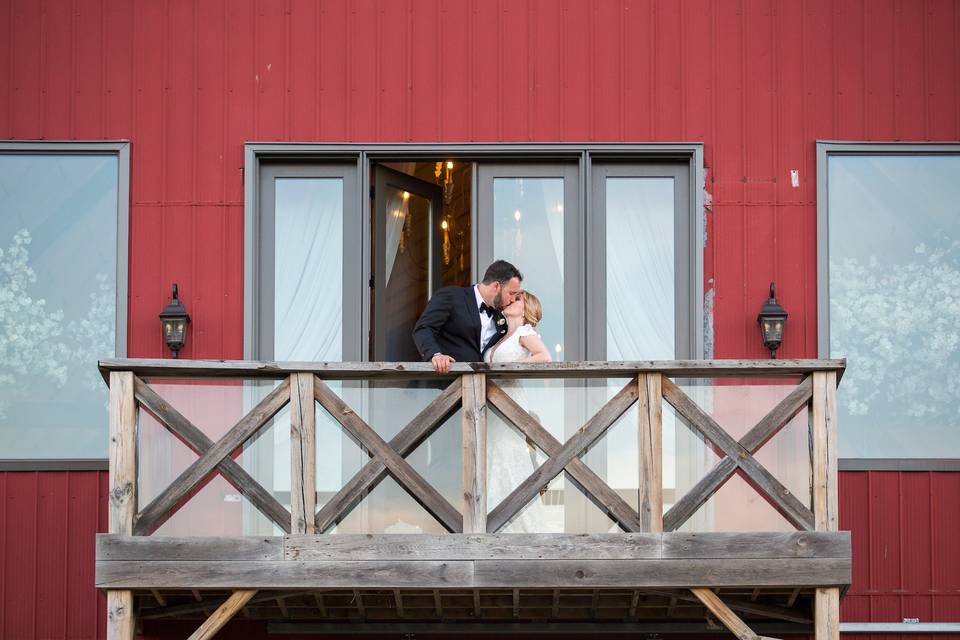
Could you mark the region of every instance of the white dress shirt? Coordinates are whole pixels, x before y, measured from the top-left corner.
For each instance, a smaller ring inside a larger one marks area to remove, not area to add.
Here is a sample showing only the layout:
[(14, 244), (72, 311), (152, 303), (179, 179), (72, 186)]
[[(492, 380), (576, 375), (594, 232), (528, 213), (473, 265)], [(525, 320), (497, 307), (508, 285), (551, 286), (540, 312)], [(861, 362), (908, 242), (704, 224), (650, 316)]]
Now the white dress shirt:
[(478, 285), (474, 284), (474, 291), (477, 303), (477, 307), (481, 325), (481, 333), (480, 348), (481, 352), (490, 340), (495, 336), (497, 331), (495, 326), (493, 317), (484, 312), (480, 311), (480, 305), (485, 302), (480, 294)]

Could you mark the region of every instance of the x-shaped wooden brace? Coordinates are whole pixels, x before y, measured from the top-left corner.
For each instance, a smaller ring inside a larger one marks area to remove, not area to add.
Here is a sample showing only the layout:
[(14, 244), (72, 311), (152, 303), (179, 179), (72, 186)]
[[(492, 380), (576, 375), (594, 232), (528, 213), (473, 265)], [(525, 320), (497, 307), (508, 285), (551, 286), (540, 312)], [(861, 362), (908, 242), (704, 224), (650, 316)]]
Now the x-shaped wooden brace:
[(198, 454), (199, 458), (179, 475), (179, 477), (136, 515), (133, 531), (133, 535), (149, 535), (174, 514), (190, 490), (216, 468), (266, 516), (289, 533), (291, 515), (278, 501), (229, 456), (277, 414), (290, 401), (289, 382), (287, 378), (232, 427), (216, 444), (165, 401), (151, 388), (140, 379), (135, 379), (135, 398), (167, 428)]
[[(572, 482), (599, 508), (617, 522), (620, 527), (629, 532), (643, 532), (639, 514), (602, 479), (595, 473), (579, 457), (573, 457), (564, 470)], [(487, 400), (494, 407), (512, 424), (549, 456), (556, 456), (563, 446), (556, 438), (495, 383), (487, 381)], [(488, 517), (488, 529), (490, 521)]]
[(448, 501), (403, 458), (411, 452), (440, 424), (460, 398), (460, 380), (449, 387), (388, 443), (384, 440), (320, 379), (316, 378), (314, 384), (314, 395), (317, 400), (373, 457), (336, 495), (316, 516), (317, 531), (322, 532), (343, 518), (347, 512), (361, 500), (364, 493), (368, 491), (388, 474), (451, 533), (461, 533), (463, 526), (463, 515)]
[(758, 492), (793, 525), (802, 530), (814, 530), (814, 514), (753, 457), (753, 453), (783, 428), (812, 399), (812, 379), (808, 376), (783, 400), (745, 435), (739, 442), (734, 439), (669, 379), (664, 378), (662, 382), (663, 396), (689, 424), (725, 457), (664, 515), (664, 531), (676, 530), (732, 476), (738, 467)]
[(636, 402), (638, 397), (637, 382), (634, 378), (585, 423), (567, 442), (561, 445), (531, 417), (514, 403), (494, 384), (488, 383), (488, 397), (499, 410), (550, 456), (547, 460), (490, 512), (487, 519), (487, 532), (494, 533), (505, 525), (560, 473), (566, 469), (595, 504), (602, 504), (601, 509), (611, 513), (624, 528), (630, 527), (627, 531), (640, 531), (639, 515), (623, 502), (610, 487), (588, 469), (578, 457), (598, 439)]

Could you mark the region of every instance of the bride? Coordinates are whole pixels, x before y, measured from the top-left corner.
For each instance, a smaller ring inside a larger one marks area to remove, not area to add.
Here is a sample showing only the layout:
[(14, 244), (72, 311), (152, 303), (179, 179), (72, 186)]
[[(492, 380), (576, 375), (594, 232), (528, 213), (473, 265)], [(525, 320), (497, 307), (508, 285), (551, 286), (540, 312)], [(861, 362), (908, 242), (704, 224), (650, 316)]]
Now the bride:
[[(490, 445), (488, 460), (488, 491), (491, 505), (497, 505), (538, 468), (536, 451), (532, 443), (518, 436), (513, 429), (501, 420), (491, 420), (489, 436)], [(549, 351), (535, 330), (542, 317), (542, 306), (538, 298), (525, 290), (517, 300), (502, 310), (507, 322), (508, 333), (485, 354), (485, 361), (493, 363), (526, 363), (549, 362), (551, 358)], [(504, 531), (525, 533), (546, 532), (546, 513), (541, 493), (505, 527)], [(501, 379), (500, 385), (519, 405), (529, 412), (529, 407), (523, 396), (521, 382)]]

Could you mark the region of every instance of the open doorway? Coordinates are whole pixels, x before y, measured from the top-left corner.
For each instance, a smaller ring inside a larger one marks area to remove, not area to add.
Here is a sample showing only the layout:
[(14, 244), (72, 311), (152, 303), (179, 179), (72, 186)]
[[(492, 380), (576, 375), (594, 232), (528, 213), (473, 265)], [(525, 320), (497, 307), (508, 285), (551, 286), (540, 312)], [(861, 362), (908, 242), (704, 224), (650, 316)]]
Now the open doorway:
[(372, 328), (370, 344), (371, 361), (416, 361), (420, 359), (412, 339), (414, 325), (434, 292), (444, 286), (466, 286), (470, 284), (472, 259), (471, 163), (448, 160), (376, 163), (372, 167), (371, 176), (372, 248)]

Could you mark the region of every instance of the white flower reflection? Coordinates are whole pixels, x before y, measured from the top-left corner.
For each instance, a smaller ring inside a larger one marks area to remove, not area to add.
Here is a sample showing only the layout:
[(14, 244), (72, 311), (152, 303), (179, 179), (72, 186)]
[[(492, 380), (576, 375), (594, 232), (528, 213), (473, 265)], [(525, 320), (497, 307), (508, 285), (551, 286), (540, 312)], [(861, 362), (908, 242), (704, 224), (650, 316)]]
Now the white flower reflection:
[(921, 243), (914, 247), (914, 260), (903, 263), (889, 263), (881, 271), (872, 256), (867, 264), (851, 258), (830, 261), (831, 354), (848, 357), (849, 368), (844, 376), (840, 404), (850, 416), (865, 416), (891, 424), (916, 424), (906, 418), (921, 418), (944, 426), (956, 424), (960, 408), (960, 307), (960, 242), (945, 238), (939, 247)]
[(106, 274), (96, 274), (96, 291), (90, 292), (90, 307), (85, 316), (66, 322), (62, 309), (49, 309), (45, 299), (31, 296), (31, 291), (37, 282), (37, 274), (30, 265), (31, 234), (26, 228), (15, 233), (6, 249), (0, 248), (0, 373), (0, 417), (6, 417), (6, 411), (15, 400), (32, 394), (31, 384), (39, 382), (61, 389), (72, 378), (69, 365), (78, 365), (79, 377), (87, 388), (98, 389), (101, 384), (95, 365), (97, 358), (114, 353), (115, 299), (113, 285)]

